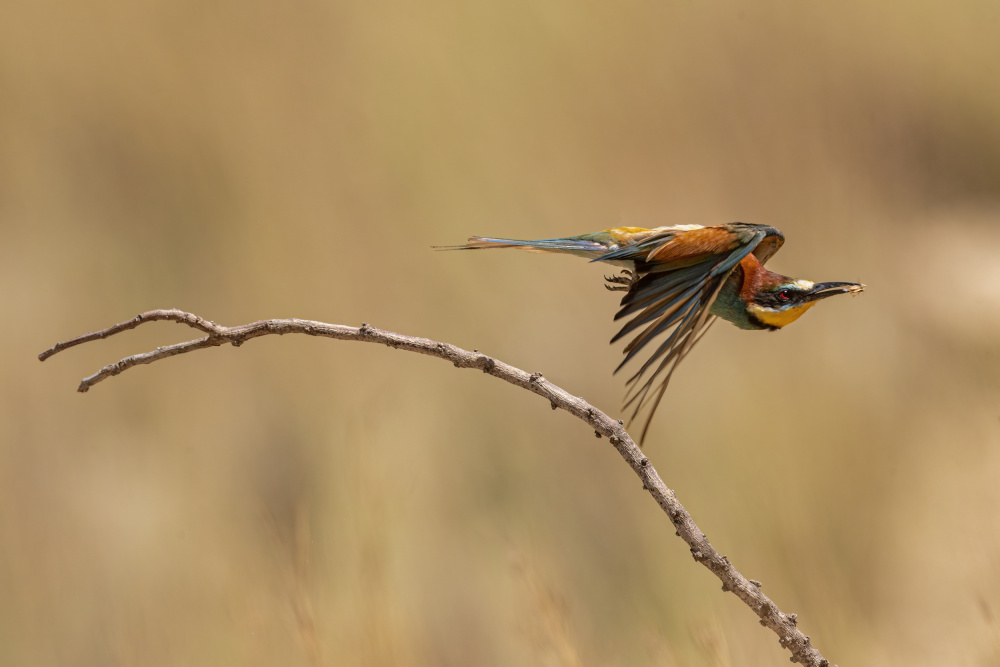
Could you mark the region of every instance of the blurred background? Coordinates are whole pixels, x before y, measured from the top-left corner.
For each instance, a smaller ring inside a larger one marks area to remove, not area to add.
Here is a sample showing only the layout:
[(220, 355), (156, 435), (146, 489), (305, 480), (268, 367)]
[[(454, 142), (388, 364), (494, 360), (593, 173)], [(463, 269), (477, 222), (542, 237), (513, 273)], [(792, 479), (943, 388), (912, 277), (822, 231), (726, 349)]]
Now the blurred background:
[(717, 324), (677, 374), (652, 427), (646, 453), (716, 546), (790, 613), (829, 660), (844, 665), (998, 665), (1000, 652), (1000, 6), (995, 2), (582, 2), (232, 2), (44, 0), (7, 4), (0, 30), (0, 265), (5, 313), (0, 375), (0, 665), (779, 665), (789, 657), (749, 611), (698, 564), (607, 441), (529, 393), (434, 359), (375, 346), (301, 337), (272, 337), (143, 366), (77, 395), (78, 380), (123, 356), (190, 338), (191, 331), (166, 322), (74, 349), (40, 365), (34, 355), (61, 340), (158, 308), (179, 307), (227, 325), (283, 316), (379, 327), (475, 348), (546, 378), (618, 416), (624, 378), (610, 375), (622, 352), (609, 344), (618, 297), (602, 288), (602, 269), (576, 259), (515, 252), (433, 253), (431, 245), (462, 243), (472, 233), (527, 238), (564, 236), (612, 227), (744, 221), (776, 225), (788, 240), (769, 267), (794, 277), (867, 283), (863, 297), (830, 300), (781, 333), (746, 332)]

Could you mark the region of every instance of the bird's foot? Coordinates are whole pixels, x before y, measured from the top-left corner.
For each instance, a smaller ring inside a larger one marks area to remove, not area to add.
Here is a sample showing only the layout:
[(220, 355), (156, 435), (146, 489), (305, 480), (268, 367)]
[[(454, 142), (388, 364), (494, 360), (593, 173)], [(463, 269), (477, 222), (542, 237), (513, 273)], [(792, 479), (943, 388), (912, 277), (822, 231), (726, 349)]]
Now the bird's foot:
[(628, 291), (635, 280), (633, 272), (626, 269), (621, 270), (622, 275), (614, 276), (605, 276), (606, 285), (604, 286), (610, 291)]

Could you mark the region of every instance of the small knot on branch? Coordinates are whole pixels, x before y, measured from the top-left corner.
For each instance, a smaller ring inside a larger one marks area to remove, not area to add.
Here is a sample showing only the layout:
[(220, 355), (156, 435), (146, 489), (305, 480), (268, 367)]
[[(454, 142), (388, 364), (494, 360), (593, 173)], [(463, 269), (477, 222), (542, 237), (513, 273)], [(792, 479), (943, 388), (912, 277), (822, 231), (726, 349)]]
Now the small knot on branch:
[(762, 583), (759, 581), (751, 579), (747, 580), (753, 585), (759, 589), (762, 588)]
[(529, 377), (529, 382), (533, 383), (537, 383), (543, 378), (543, 374), (539, 372), (532, 372)]
[(372, 334), (373, 328), (368, 322), (363, 322), (359, 330), (359, 334), (366, 336)]
[(495, 361), (490, 357), (483, 355), (483, 365), (482, 369), (484, 373), (490, 373), (495, 369), (496, 365)]

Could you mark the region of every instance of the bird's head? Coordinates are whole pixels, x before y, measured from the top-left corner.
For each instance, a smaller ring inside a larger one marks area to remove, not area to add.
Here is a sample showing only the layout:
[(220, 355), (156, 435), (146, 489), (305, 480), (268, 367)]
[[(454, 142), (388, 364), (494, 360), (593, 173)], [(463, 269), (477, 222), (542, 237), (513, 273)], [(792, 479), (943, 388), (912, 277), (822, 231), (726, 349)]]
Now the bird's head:
[(757, 285), (744, 296), (749, 317), (764, 328), (775, 329), (781, 328), (793, 322), (820, 300), (838, 294), (861, 293), (865, 285), (847, 282), (833, 282), (815, 283), (805, 280), (798, 280), (767, 271)]

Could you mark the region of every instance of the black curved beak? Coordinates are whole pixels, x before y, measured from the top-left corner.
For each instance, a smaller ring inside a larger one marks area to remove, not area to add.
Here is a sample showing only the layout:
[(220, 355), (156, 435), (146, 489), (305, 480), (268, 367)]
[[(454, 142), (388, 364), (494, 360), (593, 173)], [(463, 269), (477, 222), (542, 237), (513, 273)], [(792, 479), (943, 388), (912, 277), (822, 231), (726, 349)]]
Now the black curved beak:
[(813, 288), (808, 292), (807, 301), (814, 301), (840, 294), (852, 293), (856, 294), (864, 291), (866, 285), (846, 282), (829, 282), (815, 284)]

